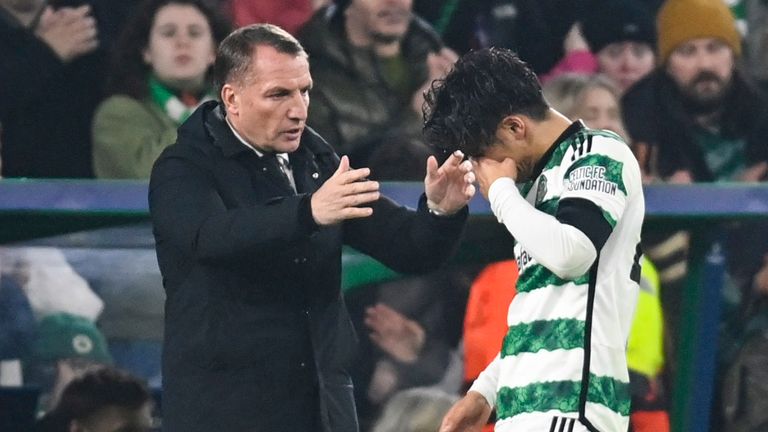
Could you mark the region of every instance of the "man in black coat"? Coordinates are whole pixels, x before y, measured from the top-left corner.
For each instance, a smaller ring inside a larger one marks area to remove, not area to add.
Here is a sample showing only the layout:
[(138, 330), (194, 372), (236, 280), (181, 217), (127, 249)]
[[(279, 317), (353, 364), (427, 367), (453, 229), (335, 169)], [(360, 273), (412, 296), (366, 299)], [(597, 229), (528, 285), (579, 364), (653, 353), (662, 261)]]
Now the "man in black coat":
[(97, 24), (88, 1), (0, 0), (0, 156), (2, 160), (2, 175), (6, 177), (46, 177), (69, 178), (92, 177), (91, 160), (91, 117), (102, 96), (101, 86), (105, 76), (105, 50), (99, 47)]
[(417, 211), (408, 210), (379, 195), (378, 183), (367, 179), (370, 169), (352, 169), (346, 156), (339, 159), (328, 144), (305, 124), (312, 82), (306, 53), (298, 42), (283, 30), (271, 25), (254, 25), (237, 30), (222, 43), (215, 63), (215, 79), (221, 101), (202, 105), (179, 130), (178, 141), (160, 156), (151, 175), (149, 199), (159, 262), (167, 295), (163, 369), (163, 422), (165, 431), (313, 431), (354, 432), (358, 430), (348, 369), (357, 341), (340, 293), (341, 248), (344, 243), (376, 258), (399, 272), (419, 272), (437, 268), (455, 247), (467, 215), (466, 204), (474, 193), (474, 174), (461, 153), (453, 154), (440, 168), (434, 157), (428, 158), (425, 191)]

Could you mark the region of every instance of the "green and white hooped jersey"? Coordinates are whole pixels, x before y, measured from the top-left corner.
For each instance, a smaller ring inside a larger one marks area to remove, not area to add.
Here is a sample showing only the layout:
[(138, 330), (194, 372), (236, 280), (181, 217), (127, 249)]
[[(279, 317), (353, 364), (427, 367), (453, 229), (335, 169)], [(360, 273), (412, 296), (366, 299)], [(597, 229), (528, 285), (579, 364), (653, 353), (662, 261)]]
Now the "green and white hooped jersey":
[[(552, 417), (578, 418), (589, 431), (627, 431), (630, 401), (625, 350), (638, 293), (640, 232), (644, 214), (644, 201), (639, 167), (633, 154), (620, 137), (608, 131), (587, 129), (578, 121), (553, 149), (539, 176), (521, 186), (521, 195), (539, 211), (555, 216), (560, 200), (574, 198), (584, 199), (596, 204), (613, 229), (590, 270), (574, 279), (563, 279), (542, 265), (517, 241), (514, 249), (520, 272), (516, 295), (508, 310), (508, 330), (498, 359), (496, 391), (497, 432), (538, 430), (543, 423), (547, 428)], [(526, 225), (526, 220), (514, 220), (515, 224)]]

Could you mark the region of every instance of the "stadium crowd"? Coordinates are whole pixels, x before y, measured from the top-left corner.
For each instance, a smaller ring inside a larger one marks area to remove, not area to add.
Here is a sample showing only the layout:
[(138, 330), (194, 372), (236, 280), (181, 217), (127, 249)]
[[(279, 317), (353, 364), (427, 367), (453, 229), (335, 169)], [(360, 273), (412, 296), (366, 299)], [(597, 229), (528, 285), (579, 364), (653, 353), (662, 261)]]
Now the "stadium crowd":
[[(355, 168), (369, 167), (371, 181), (421, 181), (426, 177), (425, 160), (434, 155), (442, 162), (447, 156), (427, 144), (423, 134), (425, 93), (467, 52), (495, 46), (513, 49), (538, 75), (547, 103), (574, 122), (581, 119), (588, 128), (611, 130), (627, 144), (638, 161), (644, 184), (759, 183), (768, 180), (768, 1), (755, 0), (175, 0), (0, 0), (0, 172), (3, 179), (147, 179), (158, 156), (177, 139), (177, 129), (201, 106), (220, 97), (213, 80), (217, 46), (233, 29), (256, 23), (274, 23), (298, 38), (307, 53), (313, 81), (307, 123)], [(154, 255), (100, 255), (77, 250), (15, 244), (0, 248), (0, 393), (33, 416), (25, 419), (0, 417), (0, 430), (31, 430), (35, 421), (40, 431), (113, 431), (118, 423), (136, 430), (160, 430), (161, 350), (164, 291)], [(361, 431), (437, 431), (444, 415), (497, 353), (506, 330), (506, 309), (515, 292), (518, 262), (455, 265), (450, 271), (368, 282), (348, 290), (344, 301), (361, 342), (351, 370)], [(768, 218), (724, 226), (722, 239), (727, 265), (721, 340), (712, 431), (761, 431), (768, 427), (768, 361), (768, 322), (768, 222)], [(669, 410), (678, 362), (676, 352), (692, 234), (683, 228), (654, 227), (643, 231), (644, 260), (639, 299), (627, 349), (632, 397), (631, 428), (637, 432), (670, 430)], [(9, 391), (20, 386), (38, 389), (23, 397)], [(739, 373), (747, 370), (757, 378), (744, 381)], [(733, 400), (736, 391), (748, 401)]]

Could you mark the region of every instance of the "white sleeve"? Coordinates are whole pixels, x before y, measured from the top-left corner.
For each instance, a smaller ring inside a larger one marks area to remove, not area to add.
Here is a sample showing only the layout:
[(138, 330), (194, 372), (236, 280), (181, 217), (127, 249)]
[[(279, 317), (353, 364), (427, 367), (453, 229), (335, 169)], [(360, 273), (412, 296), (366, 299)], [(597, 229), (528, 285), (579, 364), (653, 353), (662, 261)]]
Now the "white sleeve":
[(498, 379), (499, 381), (500, 366), (501, 362), (500, 355), (497, 354), (495, 358), (480, 374), (469, 389), (468, 391), (474, 391), (480, 393), (486, 400), (491, 408), (495, 407)]
[(571, 279), (581, 276), (589, 270), (597, 256), (597, 251), (587, 235), (573, 226), (562, 223), (554, 217), (536, 209), (521, 196), (513, 180), (507, 177), (495, 180), (489, 189), (489, 199), (493, 213), (521, 245), (522, 244), (535, 260), (559, 277), (565, 279)]

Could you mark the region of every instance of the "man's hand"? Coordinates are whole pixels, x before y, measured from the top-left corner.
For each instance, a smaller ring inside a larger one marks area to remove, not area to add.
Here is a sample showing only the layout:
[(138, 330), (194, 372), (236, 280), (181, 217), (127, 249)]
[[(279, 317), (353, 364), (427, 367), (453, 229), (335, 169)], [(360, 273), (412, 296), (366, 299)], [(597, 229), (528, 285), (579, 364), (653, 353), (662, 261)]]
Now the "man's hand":
[(430, 156), (427, 161), (427, 173), (424, 183), (429, 209), (448, 215), (454, 214), (464, 207), (475, 194), (475, 176), (472, 170), (472, 164), (468, 161), (462, 162), (464, 156), (460, 151), (456, 151), (439, 168), (435, 156)]
[(348, 156), (343, 156), (336, 172), (311, 196), (311, 207), (313, 218), (318, 225), (332, 225), (348, 219), (370, 217), (373, 213), (373, 209), (369, 207), (357, 207), (357, 206), (375, 201), (380, 197), (378, 182), (366, 180), (371, 170), (367, 168), (350, 169)]
[(486, 424), (491, 413), (491, 408), (483, 396), (479, 393), (470, 390), (462, 399), (455, 403), (444, 417), (440, 427), (439, 432), (479, 432)]
[(46, 7), (36, 29), (36, 35), (48, 45), (63, 62), (68, 62), (95, 49), (98, 45), (97, 32), (95, 19), (91, 15), (90, 5), (84, 5), (76, 8), (64, 7), (55, 11), (50, 7)]
[(489, 189), (495, 180), (504, 177), (508, 177), (517, 180), (518, 172), (516, 163), (513, 159), (506, 158), (501, 163), (487, 158), (473, 158), (472, 162), (474, 170), (482, 195), (487, 199)]
[(370, 330), (370, 338), (377, 346), (397, 360), (404, 363), (412, 363), (416, 361), (424, 345), (426, 334), (422, 326), (386, 305), (379, 303), (374, 306), (367, 308), (364, 322)]
[(744, 182), (759, 182), (763, 180), (768, 173), (768, 163), (764, 162), (760, 162), (747, 168), (738, 176), (738, 180)]

